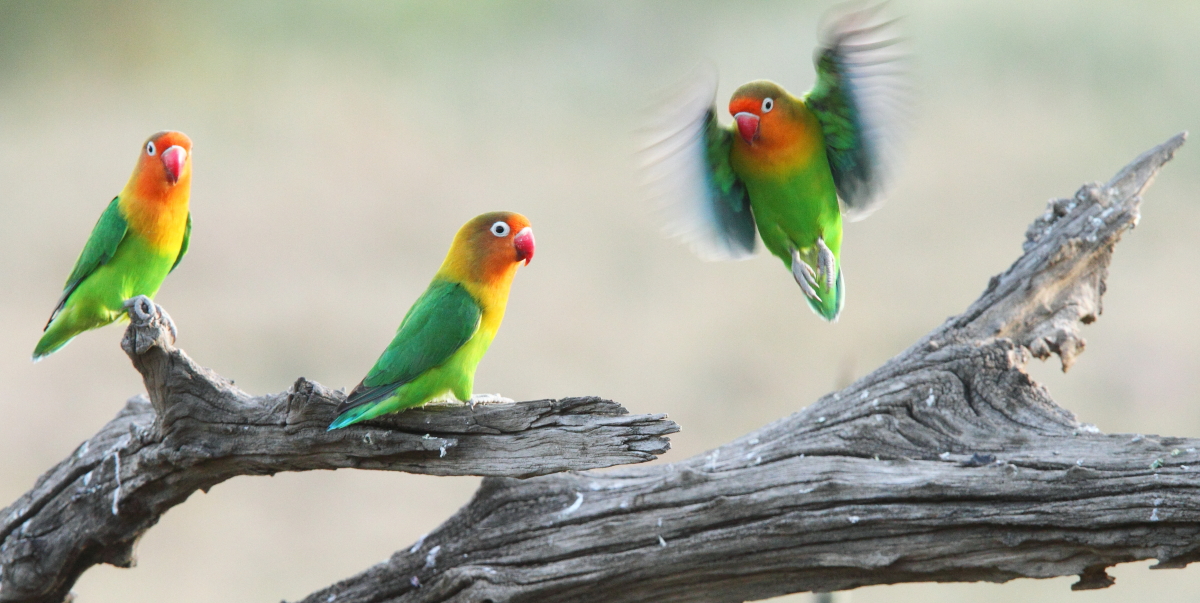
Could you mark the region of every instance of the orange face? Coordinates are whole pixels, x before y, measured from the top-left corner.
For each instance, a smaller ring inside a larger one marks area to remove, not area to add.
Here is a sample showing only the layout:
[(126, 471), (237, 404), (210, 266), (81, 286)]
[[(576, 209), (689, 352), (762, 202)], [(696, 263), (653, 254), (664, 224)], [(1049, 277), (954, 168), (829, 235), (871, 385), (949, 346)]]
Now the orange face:
[(786, 102), (782, 102), (786, 97), (786, 92), (772, 82), (761, 80), (743, 85), (734, 94), (729, 105), (729, 110), (735, 120), (738, 133), (744, 142), (751, 147), (771, 148), (785, 144), (794, 138), (795, 120), (789, 118), (789, 108)]
[(521, 262), (528, 264), (534, 255), (535, 241), (529, 220), (521, 214), (510, 212), (490, 212), (476, 217), (463, 226), (456, 236), (447, 259), (447, 264), (455, 264), (456, 268), (467, 271), (478, 281), (487, 282), (512, 274)]
[(143, 198), (151, 199), (168, 195), (178, 188), (185, 190), (190, 186), (192, 143), (190, 138), (181, 132), (173, 131), (164, 131), (151, 136), (142, 147), (135, 173), (138, 192)]

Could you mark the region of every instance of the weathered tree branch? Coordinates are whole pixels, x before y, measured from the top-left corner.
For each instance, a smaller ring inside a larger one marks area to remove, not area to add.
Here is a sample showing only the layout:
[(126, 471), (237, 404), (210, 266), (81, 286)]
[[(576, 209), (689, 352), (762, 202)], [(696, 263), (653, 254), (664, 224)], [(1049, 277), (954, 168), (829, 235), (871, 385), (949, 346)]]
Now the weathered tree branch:
[(159, 313), (147, 313), (136, 312), (122, 345), (143, 377), (149, 396), (135, 396), (102, 430), (38, 480), (33, 489), (3, 511), (0, 527), (0, 601), (61, 603), (81, 573), (97, 562), (132, 567), (136, 541), (170, 508), (185, 501), (189, 495), (236, 476), (350, 467), (442, 475), (471, 475), (519, 477), (648, 461), (670, 448), (666, 435), (679, 430), (665, 415), (630, 415), (618, 404), (595, 397), (485, 405), (433, 405), (331, 432), (325, 431), (344, 395), (300, 378), (289, 392), (252, 397), (211, 371), (198, 366), (173, 345)]
[(639, 602), (746, 601), (806, 590), (827, 591), (876, 584), (927, 581), (1005, 581), (1021, 577), (1081, 576), (1076, 589), (1101, 588), (1113, 582), (1104, 569), (1118, 563), (1156, 557), (1159, 568), (1180, 568), (1200, 556), (1200, 439), (1102, 434), (1057, 405), (1022, 369), (1030, 358), (1059, 354), (1065, 371), (1084, 346), (1079, 328), (1097, 318), (1111, 252), (1121, 235), (1137, 223), (1142, 190), (1185, 140), (1181, 134), (1142, 156), (1105, 185), (1085, 185), (1073, 198), (1056, 200), (1029, 228), (1023, 256), (990, 283), (980, 299), (878, 370), (804, 410), (703, 455), (674, 464), (519, 480), (488, 477), (470, 503), (420, 542), (367, 571), (309, 596), (305, 602)]
[[(1078, 589), (1111, 585), (1104, 568), (1123, 562), (1157, 557), (1160, 567), (1181, 567), (1200, 557), (1200, 503), (1196, 473), (1200, 440), (1101, 434), (1059, 407), (1022, 369), (1030, 356), (1060, 355), (1065, 370), (1084, 347), (1079, 328), (1097, 318), (1111, 252), (1122, 233), (1137, 223), (1141, 192), (1183, 141), (1182, 134), (1139, 158), (1107, 184), (1085, 186), (1071, 199), (1055, 200), (1028, 230), (1024, 254), (968, 309), (871, 374), (800, 412), (701, 456), (670, 465), (520, 479), (487, 477), (473, 500), (428, 537), (368, 571), (312, 595), (305, 601), (742, 601), (793, 592), (914, 581), (967, 581), (1079, 575)], [(301, 379), (290, 393), (253, 398), (188, 360), (154, 323), (132, 326), (123, 345), (144, 377), (151, 398), (135, 397), (111, 423), (4, 512), (0, 538), (0, 601), (59, 601), (79, 574), (95, 562), (130, 565), (135, 539), (188, 494), (236, 475), (350, 466), (435, 473), (521, 476), (647, 460), (667, 448), (663, 436), (676, 428), (659, 416), (631, 417), (610, 401), (580, 399), (477, 408), (444, 407), (404, 413), (389, 420), (331, 434), (324, 431), (340, 395)]]

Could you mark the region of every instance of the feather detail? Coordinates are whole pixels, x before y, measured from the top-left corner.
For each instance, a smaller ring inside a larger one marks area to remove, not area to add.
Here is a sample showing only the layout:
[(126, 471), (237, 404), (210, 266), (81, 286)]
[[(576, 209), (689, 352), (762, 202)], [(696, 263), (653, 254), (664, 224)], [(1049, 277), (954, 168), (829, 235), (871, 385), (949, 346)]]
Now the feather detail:
[(845, 10), (831, 14), (822, 30), (822, 42), (814, 57), (818, 76), (816, 83), (805, 99), (807, 106), (820, 120), (826, 141), (827, 154), (837, 187), (844, 217), (851, 222), (863, 219), (879, 207), (884, 199), (883, 192), (897, 155), (897, 142), (907, 121), (911, 93), (901, 64), (907, 56), (895, 32), (895, 20), (885, 20), (881, 3), (873, 7)]
[[(190, 187), (177, 185), (168, 193), (157, 198), (147, 198), (136, 196), (136, 187), (130, 186), (120, 196), (120, 208), (129, 225), (130, 230), (140, 235), (154, 248), (166, 255), (177, 256), (181, 248), (190, 223), (189, 205)], [(190, 184), (181, 180), (180, 185)]]
[(729, 164), (729, 151), (733, 133), (718, 124), (714, 103), (717, 86), (716, 71), (703, 65), (694, 70), (641, 131), (642, 144), (639, 154), (643, 177), (644, 190), (661, 217), (668, 235), (685, 243), (704, 260), (747, 259), (756, 252), (755, 224), (745, 187)]

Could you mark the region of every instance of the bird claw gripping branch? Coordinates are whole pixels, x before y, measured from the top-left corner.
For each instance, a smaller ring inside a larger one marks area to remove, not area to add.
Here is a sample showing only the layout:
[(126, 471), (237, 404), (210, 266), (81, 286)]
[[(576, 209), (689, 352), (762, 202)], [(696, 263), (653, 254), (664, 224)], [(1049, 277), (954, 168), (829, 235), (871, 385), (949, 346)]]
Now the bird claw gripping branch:
[(124, 306), (131, 322), (134, 326), (143, 327), (151, 326), (156, 322), (167, 329), (171, 333), (172, 344), (177, 340), (177, 328), (173, 320), (164, 308), (154, 302), (148, 297), (144, 295), (139, 295), (125, 301)]

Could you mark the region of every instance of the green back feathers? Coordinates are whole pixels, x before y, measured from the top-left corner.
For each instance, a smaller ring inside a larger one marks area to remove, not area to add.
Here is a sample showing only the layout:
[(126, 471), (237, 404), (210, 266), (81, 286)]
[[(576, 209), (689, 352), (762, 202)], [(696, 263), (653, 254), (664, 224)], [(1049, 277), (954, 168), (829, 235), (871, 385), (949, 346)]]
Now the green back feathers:
[(482, 312), (479, 304), (461, 284), (436, 278), (409, 310), (400, 325), (394, 338), (365, 378), (349, 395), (347, 399), (338, 409), (338, 414), (385, 399), (401, 386), (411, 381), (427, 371), (444, 363), (477, 332)]
[(118, 206), (119, 197), (115, 197), (101, 215), (77, 260), (67, 280), (60, 298), (53, 311), (47, 326), (64, 307), (68, 298), (78, 287), (83, 280), (101, 266), (111, 260), (128, 229), (128, 225)]
[[(129, 226), (119, 207), (120, 197), (115, 197), (106, 208), (95, 225), (67, 280), (62, 293), (48, 321), (47, 327), (64, 307), (69, 297), (85, 279), (111, 260), (116, 253), (119, 246), (128, 233)], [(192, 223), (189, 213), (181, 248), (171, 268), (171, 272), (178, 266), (188, 248)]]

